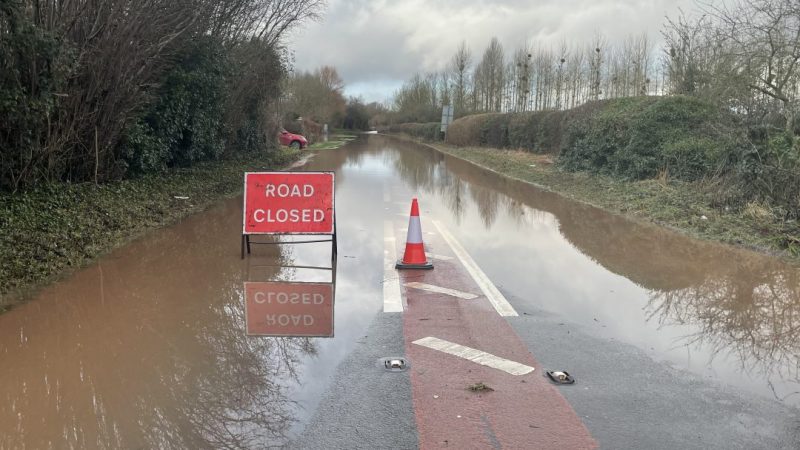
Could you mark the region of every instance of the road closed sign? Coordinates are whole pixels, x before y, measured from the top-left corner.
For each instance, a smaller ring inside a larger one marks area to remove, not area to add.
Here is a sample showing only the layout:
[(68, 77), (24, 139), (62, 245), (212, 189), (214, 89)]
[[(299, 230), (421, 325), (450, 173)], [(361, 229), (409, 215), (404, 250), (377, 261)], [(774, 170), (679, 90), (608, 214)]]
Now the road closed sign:
[(328, 283), (249, 282), (245, 282), (245, 289), (246, 334), (253, 336), (314, 337), (332, 337), (334, 328), (334, 284)]
[(330, 172), (253, 172), (245, 174), (244, 215), (243, 234), (316, 234), (321, 235), (334, 233), (334, 174)]

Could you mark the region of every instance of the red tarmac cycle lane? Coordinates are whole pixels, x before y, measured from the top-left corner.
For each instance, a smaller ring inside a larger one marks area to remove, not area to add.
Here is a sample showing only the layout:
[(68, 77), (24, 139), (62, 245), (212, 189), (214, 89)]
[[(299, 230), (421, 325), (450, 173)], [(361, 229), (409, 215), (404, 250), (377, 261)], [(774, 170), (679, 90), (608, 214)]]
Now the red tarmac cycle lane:
[[(441, 293), (434, 293), (408, 287), (401, 288), (408, 304), (404, 314), (404, 331), (406, 354), (410, 361), (413, 401), (421, 448), (504, 448), (537, 449), (554, 448), (577, 449), (597, 448), (597, 444), (574, 411), (557, 389), (543, 375), (543, 370), (505, 319), (498, 314), (459, 261), (455, 258), (449, 261), (433, 260), (435, 269), (431, 271), (413, 270), (400, 272), (400, 283), (418, 282), (475, 294), (480, 296), (469, 301)], [(535, 368), (534, 372), (518, 376), (459, 357), (413, 343), (425, 337), (433, 337), (478, 350)], [(425, 234), (427, 250), (447, 255), (452, 254), (441, 236)], [(484, 383), (494, 391), (472, 392), (467, 388), (477, 383)]]

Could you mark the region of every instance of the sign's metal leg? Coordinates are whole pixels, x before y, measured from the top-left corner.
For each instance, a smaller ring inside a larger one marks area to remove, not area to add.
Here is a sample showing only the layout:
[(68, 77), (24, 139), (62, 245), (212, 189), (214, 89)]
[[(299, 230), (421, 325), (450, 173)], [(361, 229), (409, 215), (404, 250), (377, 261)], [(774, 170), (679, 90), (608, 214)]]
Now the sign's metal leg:
[(338, 233), (338, 225), (336, 221), (336, 214), (335, 209), (333, 215), (334, 225), (333, 230), (334, 230), (332, 238), (333, 244), (333, 252), (335, 256), (338, 252), (338, 241), (337, 237)]
[(242, 235), (241, 250), (241, 259), (245, 259), (245, 245), (246, 235)]
[(251, 253), (251, 249), (250, 236), (248, 235), (246, 235), (246, 243), (247, 253), (248, 255)]

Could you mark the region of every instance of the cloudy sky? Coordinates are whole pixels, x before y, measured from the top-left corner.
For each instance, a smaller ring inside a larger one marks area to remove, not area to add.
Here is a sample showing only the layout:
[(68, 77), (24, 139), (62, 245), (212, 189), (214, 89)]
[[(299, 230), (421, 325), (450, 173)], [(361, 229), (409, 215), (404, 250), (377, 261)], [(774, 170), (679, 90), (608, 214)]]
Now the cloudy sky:
[(680, 7), (689, 12), (694, 10), (694, 0), (328, 0), (328, 6), (322, 21), (305, 25), (293, 33), (289, 43), (295, 54), (295, 69), (312, 70), (322, 65), (335, 65), (347, 85), (347, 94), (363, 97), (367, 101), (387, 101), (403, 81), (417, 72), (440, 70), (446, 65), (461, 41), (465, 40), (477, 60), (493, 36), (498, 37), (508, 53), (525, 45), (552, 45), (563, 41), (588, 43), (597, 31), (611, 43), (630, 35), (645, 32), (655, 41), (660, 41), (660, 31), (665, 15), (675, 16)]

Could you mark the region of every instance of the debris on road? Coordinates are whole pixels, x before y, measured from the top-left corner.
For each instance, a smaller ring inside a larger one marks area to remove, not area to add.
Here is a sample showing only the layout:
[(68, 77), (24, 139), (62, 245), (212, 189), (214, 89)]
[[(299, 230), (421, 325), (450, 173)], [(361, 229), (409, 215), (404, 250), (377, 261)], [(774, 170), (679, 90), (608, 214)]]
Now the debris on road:
[(488, 392), (493, 391), (495, 390), (482, 382), (480, 382), (469, 386), (468, 387), (467, 389), (473, 392)]

